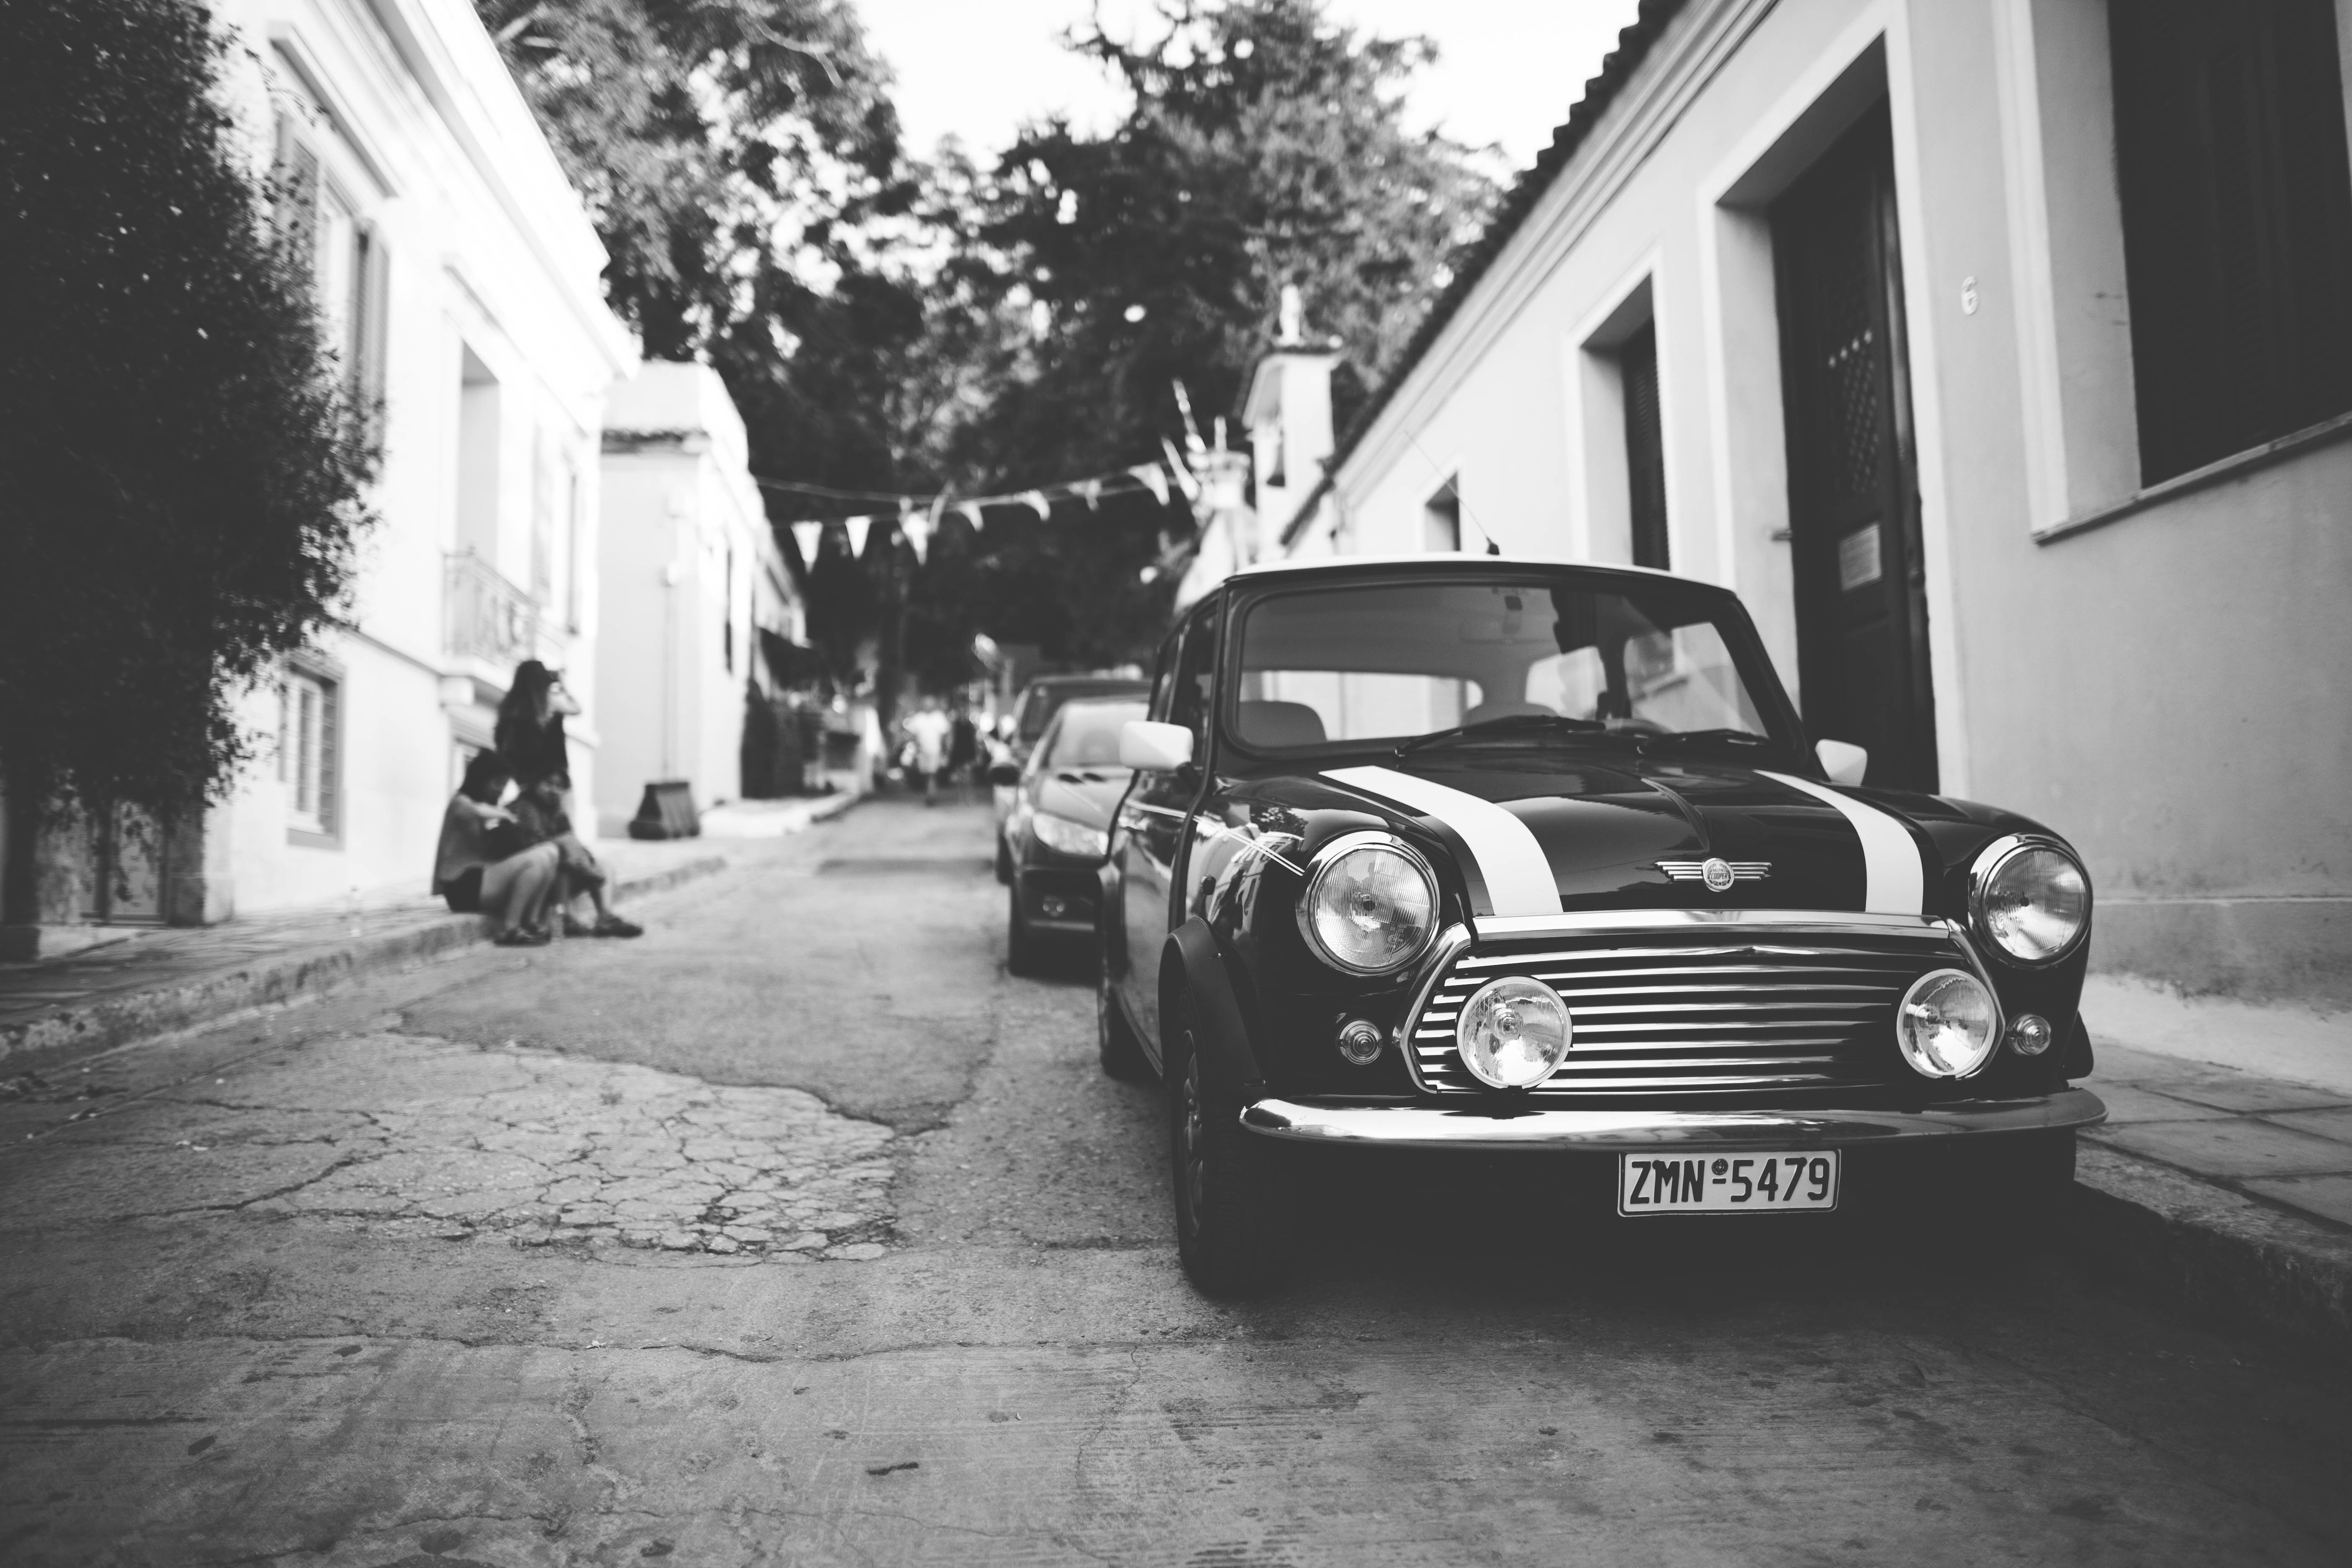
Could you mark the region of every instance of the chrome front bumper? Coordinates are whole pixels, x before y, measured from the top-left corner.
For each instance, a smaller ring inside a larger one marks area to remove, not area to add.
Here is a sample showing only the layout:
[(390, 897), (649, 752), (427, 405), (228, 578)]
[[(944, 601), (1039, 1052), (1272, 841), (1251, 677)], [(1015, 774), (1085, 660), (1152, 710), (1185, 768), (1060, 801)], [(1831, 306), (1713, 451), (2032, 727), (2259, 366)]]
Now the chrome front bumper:
[(1239, 1117), (1244, 1129), (1259, 1135), (1304, 1142), (1399, 1148), (1514, 1150), (1606, 1153), (1654, 1151), (1727, 1151), (1862, 1146), (1959, 1136), (2062, 1130), (2094, 1125), (2105, 1120), (2105, 1107), (2087, 1089), (2069, 1089), (2052, 1095), (1918, 1111), (1839, 1110), (1675, 1111), (1438, 1106), (1424, 1104), (1331, 1104), (1269, 1098), (1244, 1106)]

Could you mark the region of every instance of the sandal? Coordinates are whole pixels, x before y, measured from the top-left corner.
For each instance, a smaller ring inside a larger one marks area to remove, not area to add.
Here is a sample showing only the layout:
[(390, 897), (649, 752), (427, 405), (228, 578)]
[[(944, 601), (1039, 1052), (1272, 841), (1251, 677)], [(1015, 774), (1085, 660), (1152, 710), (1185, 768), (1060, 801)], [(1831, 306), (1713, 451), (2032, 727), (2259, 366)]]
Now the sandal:
[(501, 933), (493, 938), (494, 945), (505, 947), (535, 947), (548, 945), (552, 939), (549, 932), (532, 928), (523, 927)]
[(592, 934), (602, 937), (632, 938), (641, 936), (644, 930), (642, 926), (614, 914), (599, 920), (593, 928)]

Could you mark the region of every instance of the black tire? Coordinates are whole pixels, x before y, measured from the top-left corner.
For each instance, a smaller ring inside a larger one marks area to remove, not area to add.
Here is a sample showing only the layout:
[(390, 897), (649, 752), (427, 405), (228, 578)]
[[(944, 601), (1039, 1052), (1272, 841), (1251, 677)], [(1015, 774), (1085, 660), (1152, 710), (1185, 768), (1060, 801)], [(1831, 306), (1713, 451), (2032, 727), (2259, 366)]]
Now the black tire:
[(1022, 911), (1019, 889), (1016, 883), (1008, 893), (1008, 929), (1007, 968), (1010, 974), (1030, 976), (1038, 973), (1041, 959), (1039, 940), (1031, 931)]
[(1009, 845), (1001, 832), (997, 837), (994, 872), (996, 880), (1002, 885), (1010, 887), (1013, 881), (1013, 869)]
[(1194, 1288), (1211, 1298), (1244, 1298), (1265, 1294), (1284, 1281), (1294, 1258), (1291, 1194), (1282, 1178), (1278, 1147), (1241, 1129), (1238, 1100), (1216, 1089), (1202, 1070), (1190, 1008), (1179, 1001), (1162, 1011), (1174, 1213), (1180, 1259)]
[(1114, 1079), (1134, 1082), (1146, 1081), (1151, 1077), (1150, 1064), (1135, 1033), (1115, 994), (1115, 984), (1107, 963), (1098, 963), (1097, 989), (1099, 1063), (1104, 1073)]

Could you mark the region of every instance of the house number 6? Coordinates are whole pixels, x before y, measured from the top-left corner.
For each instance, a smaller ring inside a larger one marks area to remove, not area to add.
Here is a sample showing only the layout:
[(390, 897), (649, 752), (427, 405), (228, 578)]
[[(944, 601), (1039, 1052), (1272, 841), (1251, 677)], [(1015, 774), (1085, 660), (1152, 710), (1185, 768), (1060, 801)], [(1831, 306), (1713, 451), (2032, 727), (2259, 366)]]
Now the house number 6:
[(1979, 299), (1976, 279), (1972, 276), (1962, 279), (1960, 289), (1960, 304), (1964, 314), (1972, 315), (1978, 312)]

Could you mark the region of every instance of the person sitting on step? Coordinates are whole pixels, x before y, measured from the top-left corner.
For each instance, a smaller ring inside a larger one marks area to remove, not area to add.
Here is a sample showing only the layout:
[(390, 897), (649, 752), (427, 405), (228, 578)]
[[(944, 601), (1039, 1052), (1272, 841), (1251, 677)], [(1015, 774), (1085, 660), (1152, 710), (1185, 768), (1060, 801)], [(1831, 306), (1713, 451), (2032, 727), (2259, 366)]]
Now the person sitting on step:
[(514, 843), (500, 839), (513, 826), (514, 816), (497, 803), (510, 781), (505, 766), (494, 752), (475, 754), (446, 809), (436, 858), (433, 888), (457, 913), (485, 913), (492, 920), (499, 945), (536, 946), (551, 940), (543, 925), (557, 884), (562, 852), (553, 843)]
[[(509, 806), (514, 821), (507, 830), (516, 843), (554, 846), (559, 856), (557, 906), (562, 911), (563, 935), (574, 936), (636, 937), (644, 928), (615, 914), (608, 902), (607, 878), (599, 863), (574, 832), (563, 803), (572, 783), (566, 772), (551, 773), (522, 790)], [(593, 924), (580, 920), (572, 912), (574, 901), (583, 893), (592, 900), (597, 917)]]

